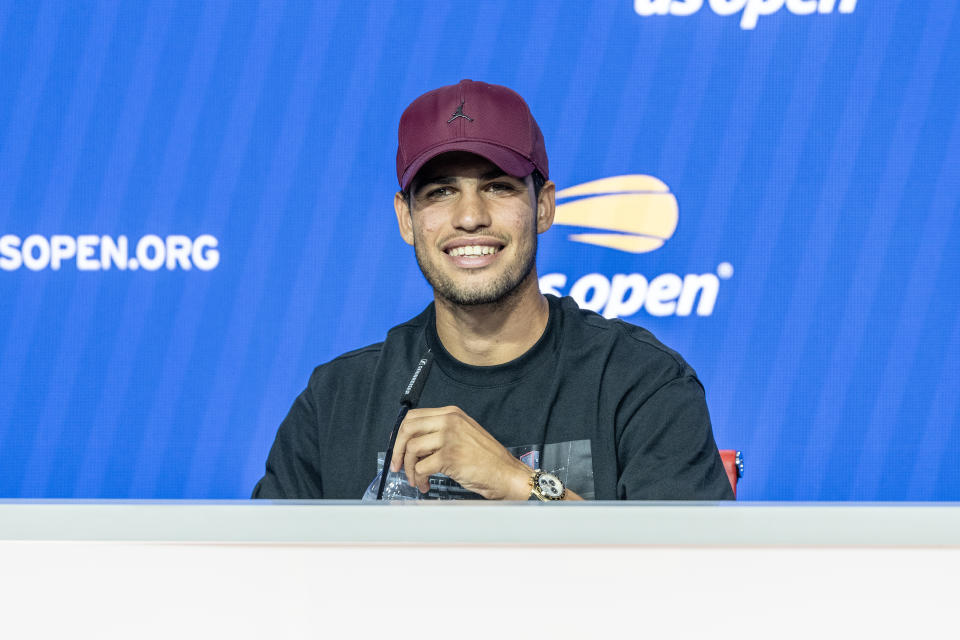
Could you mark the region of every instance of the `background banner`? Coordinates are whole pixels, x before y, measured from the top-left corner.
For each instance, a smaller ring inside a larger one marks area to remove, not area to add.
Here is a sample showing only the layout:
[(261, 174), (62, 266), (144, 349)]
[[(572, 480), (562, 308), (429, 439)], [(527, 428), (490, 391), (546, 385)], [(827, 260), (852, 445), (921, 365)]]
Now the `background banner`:
[(960, 10), (953, 0), (718, 0), (504, 1), (20, 2), (0, 0), (0, 497), (235, 498), (250, 495), (278, 426), (315, 365), (384, 337), (386, 330), (421, 311), (431, 296), (394, 218), (396, 124), (405, 105), (426, 90), (468, 78), (509, 85), (525, 97), (543, 130), (561, 205), (555, 227), (540, 239), (541, 289), (576, 298), (581, 305), (646, 327), (691, 362), (705, 385), (718, 446), (743, 450), (747, 468), (738, 496), (750, 500), (960, 500), (960, 251)]

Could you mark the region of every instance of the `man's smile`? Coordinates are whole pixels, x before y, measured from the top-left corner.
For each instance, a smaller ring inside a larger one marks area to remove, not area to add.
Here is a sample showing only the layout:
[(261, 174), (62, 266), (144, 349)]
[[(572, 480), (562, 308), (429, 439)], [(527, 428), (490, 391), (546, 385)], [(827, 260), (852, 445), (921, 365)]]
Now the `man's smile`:
[(451, 256), (474, 256), (492, 254), (496, 254), (499, 248), (482, 245), (470, 245), (466, 246), (460, 247), (450, 249), (447, 253)]
[(454, 265), (461, 268), (472, 269), (484, 267), (494, 262), (500, 251), (505, 246), (503, 242), (495, 238), (486, 236), (478, 237), (463, 237), (454, 239), (444, 243), (442, 250)]

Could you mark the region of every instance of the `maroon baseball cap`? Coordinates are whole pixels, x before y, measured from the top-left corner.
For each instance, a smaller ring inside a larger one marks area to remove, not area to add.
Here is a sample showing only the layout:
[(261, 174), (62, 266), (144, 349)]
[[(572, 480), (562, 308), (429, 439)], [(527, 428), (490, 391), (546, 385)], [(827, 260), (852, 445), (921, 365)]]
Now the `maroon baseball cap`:
[(406, 190), (418, 171), (435, 156), (448, 151), (467, 151), (484, 157), (512, 176), (525, 177), (537, 169), (544, 177), (548, 178), (548, 162), (542, 134), (526, 103), (521, 96), (507, 87), (466, 79), (455, 85), (445, 86), (425, 93), (412, 102), (401, 116), (398, 133), (397, 176), (402, 190)]

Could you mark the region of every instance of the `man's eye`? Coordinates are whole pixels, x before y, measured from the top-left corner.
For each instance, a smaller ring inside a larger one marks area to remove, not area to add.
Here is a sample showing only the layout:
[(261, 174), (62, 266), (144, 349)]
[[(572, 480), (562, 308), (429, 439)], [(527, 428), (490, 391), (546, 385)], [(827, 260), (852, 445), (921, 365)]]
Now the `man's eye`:
[(451, 190), (447, 187), (440, 187), (435, 189), (428, 191), (427, 196), (429, 198), (440, 198), (445, 197), (451, 194)]
[(507, 192), (515, 190), (514, 186), (508, 183), (501, 183), (492, 183), (487, 186), (488, 190), (495, 192)]

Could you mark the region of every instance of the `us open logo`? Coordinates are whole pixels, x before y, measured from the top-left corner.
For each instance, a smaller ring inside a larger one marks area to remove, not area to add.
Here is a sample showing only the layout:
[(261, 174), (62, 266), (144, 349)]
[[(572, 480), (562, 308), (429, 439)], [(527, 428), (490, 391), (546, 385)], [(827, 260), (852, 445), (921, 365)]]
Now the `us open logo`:
[(569, 225), (596, 229), (596, 232), (575, 234), (568, 237), (572, 241), (606, 247), (632, 253), (644, 253), (658, 249), (673, 235), (678, 223), (678, 207), (676, 199), (665, 183), (649, 175), (625, 175), (596, 180), (562, 190), (557, 193), (558, 205), (554, 224)]
[(91, 234), (71, 235), (55, 234), (49, 237), (36, 233), (23, 238), (12, 234), (0, 235), (0, 271), (16, 271), (22, 268), (32, 271), (59, 270), (66, 264), (73, 265), (77, 271), (139, 270), (156, 271), (161, 269), (189, 271), (194, 268), (203, 271), (215, 270), (220, 261), (219, 240), (215, 237), (206, 233), (193, 238), (183, 235), (170, 235), (163, 237), (151, 233), (135, 240), (123, 235), (116, 236)]
[[(557, 193), (558, 203), (554, 225), (575, 227), (587, 230), (569, 234), (568, 240), (629, 254), (642, 254), (658, 250), (673, 236), (678, 224), (679, 210), (677, 199), (665, 183), (649, 175), (634, 174), (603, 178), (564, 189)], [(643, 310), (651, 316), (711, 316), (715, 307), (721, 282), (732, 277), (734, 269), (730, 262), (721, 262), (713, 272), (687, 274), (663, 273), (649, 279), (641, 273), (617, 273), (609, 277), (600, 273), (588, 273), (576, 279), (566, 292), (583, 308), (593, 310), (608, 318), (629, 317)], [(570, 278), (564, 273), (548, 273), (538, 279), (541, 292), (563, 296)]]
[[(858, 0), (709, 0), (709, 7), (717, 15), (723, 17), (740, 14), (740, 27), (744, 30), (755, 29), (760, 17), (773, 15), (785, 8), (787, 12), (796, 16), (809, 16), (815, 14), (832, 14), (836, 10), (840, 14), (849, 14), (854, 12)], [(634, 12), (642, 17), (659, 16), (686, 17), (698, 13), (705, 4), (705, 0), (634, 0)]]

